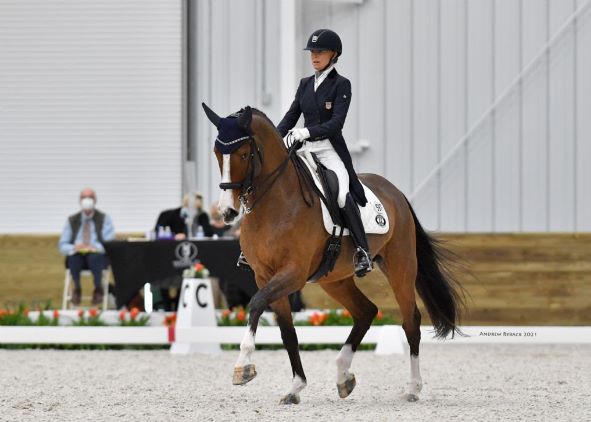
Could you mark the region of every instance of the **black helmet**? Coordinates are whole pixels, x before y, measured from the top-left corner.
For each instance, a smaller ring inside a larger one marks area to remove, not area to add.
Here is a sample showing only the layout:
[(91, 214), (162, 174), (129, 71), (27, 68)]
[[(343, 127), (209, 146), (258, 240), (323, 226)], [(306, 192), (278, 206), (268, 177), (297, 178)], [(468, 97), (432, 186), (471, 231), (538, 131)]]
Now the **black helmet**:
[(342, 50), (342, 43), (340, 38), (337, 33), (329, 29), (320, 29), (313, 32), (309, 38), (305, 50), (331, 50), (337, 52), (337, 57), (341, 56)]

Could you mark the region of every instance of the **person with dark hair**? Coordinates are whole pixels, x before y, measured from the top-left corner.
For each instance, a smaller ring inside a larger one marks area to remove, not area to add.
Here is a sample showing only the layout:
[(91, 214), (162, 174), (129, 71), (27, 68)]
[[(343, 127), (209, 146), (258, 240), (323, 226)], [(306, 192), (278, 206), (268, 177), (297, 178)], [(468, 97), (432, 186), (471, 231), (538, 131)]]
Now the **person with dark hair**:
[(203, 209), (203, 196), (198, 193), (184, 194), (181, 207), (171, 209), (162, 211), (158, 217), (155, 228), (157, 233), (160, 227), (169, 227), (176, 240), (182, 240), (197, 234), (201, 228), (205, 237), (212, 237), (213, 231), (208, 214)]

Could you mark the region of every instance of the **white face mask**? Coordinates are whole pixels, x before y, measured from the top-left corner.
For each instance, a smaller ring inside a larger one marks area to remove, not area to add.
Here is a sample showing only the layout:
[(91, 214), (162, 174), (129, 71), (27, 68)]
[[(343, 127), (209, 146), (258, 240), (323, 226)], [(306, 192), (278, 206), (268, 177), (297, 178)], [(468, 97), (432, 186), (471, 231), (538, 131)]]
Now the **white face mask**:
[(82, 198), (80, 202), (82, 210), (90, 210), (94, 209), (95, 202), (94, 199), (87, 197), (83, 198)]

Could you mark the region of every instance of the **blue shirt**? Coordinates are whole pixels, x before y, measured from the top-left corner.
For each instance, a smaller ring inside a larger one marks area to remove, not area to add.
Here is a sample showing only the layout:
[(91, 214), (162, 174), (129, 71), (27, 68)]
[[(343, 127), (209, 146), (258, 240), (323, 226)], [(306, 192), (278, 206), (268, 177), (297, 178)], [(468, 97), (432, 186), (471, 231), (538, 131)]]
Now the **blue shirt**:
[[(84, 224), (88, 219), (90, 222), (90, 245), (96, 249), (100, 253), (104, 253), (104, 246), (99, 242), (94, 221), (92, 219), (93, 215), (87, 216), (83, 211), (81, 214), (81, 224), (73, 244), (70, 241), (72, 234), (72, 229), (69, 220), (66, 220), (58, 245), (60, 253), (66, 256), (74, 254), (75, 244), (82, 243), (83, 231)], [(111, 217), (105, 214), (102, 230), (102, 238), (106, 241), (115, 239), (115, 232)]]

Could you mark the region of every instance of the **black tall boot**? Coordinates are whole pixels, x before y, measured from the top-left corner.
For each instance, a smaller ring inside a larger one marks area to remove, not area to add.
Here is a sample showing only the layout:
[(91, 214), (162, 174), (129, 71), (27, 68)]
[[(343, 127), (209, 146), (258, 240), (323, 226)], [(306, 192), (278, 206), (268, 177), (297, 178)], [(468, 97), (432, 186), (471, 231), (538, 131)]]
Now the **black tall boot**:
[(371, 256), (370, 256), (368, 243), (365, 231), (361, 220), (361, 216), (357, 205), (350, 193), (347, 193), (345, 206), (342, 210), (348, 228), (355, 246), (357, 247), (354, 257), (354, 266), (357, 277), (362, 277), (373, 269)]

